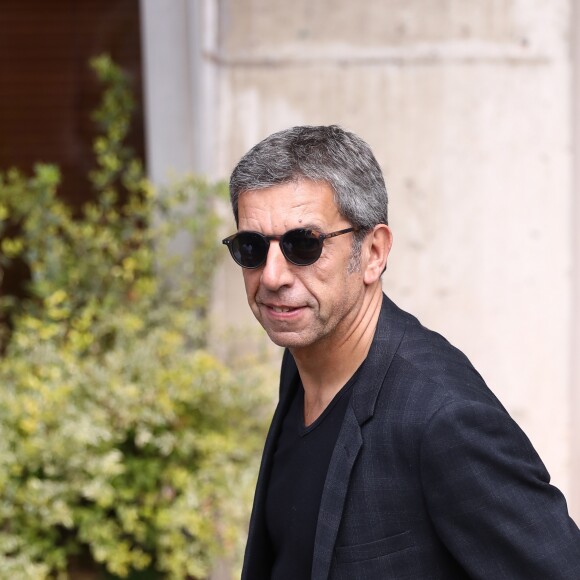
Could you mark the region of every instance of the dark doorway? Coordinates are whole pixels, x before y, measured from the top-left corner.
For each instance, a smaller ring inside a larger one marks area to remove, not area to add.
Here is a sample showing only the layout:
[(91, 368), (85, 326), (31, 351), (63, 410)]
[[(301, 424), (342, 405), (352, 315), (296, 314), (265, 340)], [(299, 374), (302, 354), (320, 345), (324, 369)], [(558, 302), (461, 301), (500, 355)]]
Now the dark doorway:
[(139, 0), (0, 0), (0, 171), (14, 166), (29, 171), (35, 162), (55, 163), (61, 168), (63, 180), (59, 195), (75, 206), (92, 197), (87, 174), (94, 164), (92, 150), (94, 130), (91, 114), (98, 103), (101, 89), (87, 63), (94, 56), (107, 53), (130, 74), (138, 107), (129, 141), (139, 158), (144, 159), (144, 137), (142, 108)]

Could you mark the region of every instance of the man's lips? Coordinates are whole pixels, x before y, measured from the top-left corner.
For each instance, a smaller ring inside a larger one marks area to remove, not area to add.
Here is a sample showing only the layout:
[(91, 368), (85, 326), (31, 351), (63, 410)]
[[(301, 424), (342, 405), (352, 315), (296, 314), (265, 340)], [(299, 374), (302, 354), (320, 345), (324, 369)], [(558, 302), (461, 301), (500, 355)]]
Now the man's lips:
[(278, 314), (288, 314), (293, 313), (303, 308), (303, 306), (295, 306), (283, 304), (262, 303), (267, 309), (273, 313)]
[(283, 305), (269, 304), (265, 304), (265, 306), (275, 311), (276, 312), (286, 312), (294, 310), (301, 307), (295, 306)]

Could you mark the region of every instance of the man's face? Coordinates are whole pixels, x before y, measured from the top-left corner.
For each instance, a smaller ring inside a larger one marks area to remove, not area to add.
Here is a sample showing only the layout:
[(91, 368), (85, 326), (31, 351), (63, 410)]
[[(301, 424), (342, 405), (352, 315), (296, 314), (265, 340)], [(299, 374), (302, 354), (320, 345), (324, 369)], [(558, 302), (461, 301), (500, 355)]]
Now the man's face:
[[(366, 289), (361, 271), (349, 272), (349, 261), (351, 257), (353, 234), (349, 233), (325, 240), (321, 257), (313, 265), (297, 266), (287, 261), (281, 252), (278, 241), (271, 241), (266, 264), (256, 269), (244, 269), (243, 273), (248, 302), (254, 314), (273, 342), (278, 345), (295, 349), (318, 344), (339, 344), (349, 338), (349, 330), (356, 322)], [(238, 198), (239, 230), (257, 231), (267, 235), (279, 235), (296, 228), (309, 228), (328, 233), (352, 226), (340, 214), (334, 202), (332, 189), (326, 183), (304, 180), (297, 183), (288, 183), (264, 189), (245, 192)]]

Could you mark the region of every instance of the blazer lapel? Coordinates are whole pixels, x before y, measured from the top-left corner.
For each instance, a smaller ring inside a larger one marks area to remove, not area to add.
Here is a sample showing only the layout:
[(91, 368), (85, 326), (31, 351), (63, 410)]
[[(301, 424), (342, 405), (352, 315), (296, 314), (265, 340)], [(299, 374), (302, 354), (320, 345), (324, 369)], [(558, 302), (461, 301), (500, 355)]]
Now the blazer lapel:
[(399, 314), (401, 312), (384, 294), (381, 311), (371, 348), (362, 366), (360, 375), (354, 387), (350, 404), (348, 408), (331, 458), (321, 501), (315, 540), (312, 580), (327, 580), (344, 507), (352, 470), (358, 455), (363, 445), (362, 426), (373, 416), (378, 396), (383, 385), (388, 386), (385, 380), (389, 367), (403, 337), (406, 324), (404, 317)]
[(351, 471), (362, 445), (361, 429), (350, 404), (346, 411), (342, 427), (333, 452), (326, 479), (319, 513), (315, 541), (314, 556), (312, 572), (312, 580), (327, 580), (338, 530), (340, 524)]

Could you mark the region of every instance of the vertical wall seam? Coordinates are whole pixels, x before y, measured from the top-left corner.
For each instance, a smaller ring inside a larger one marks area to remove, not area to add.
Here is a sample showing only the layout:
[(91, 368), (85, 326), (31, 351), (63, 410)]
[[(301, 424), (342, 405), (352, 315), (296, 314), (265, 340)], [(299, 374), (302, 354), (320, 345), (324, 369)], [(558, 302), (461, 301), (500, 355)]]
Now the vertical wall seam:
[(580, 0), (572, 0), (571, 13), (570, 43), (571, 73), (571, 116), (572, 122), (571, 149), (572, 153), (571, 172), (572, 216), (571, 231), (572, 253), (571, 275), (572, 289), (570, 353), (571, 372), (570, 391), (570, 439), (569, 443), (570, 457), (570, 487), (571, 491), (570, 502), (570, 510), (576, 521), (580, 522), (580, 453), (577, 444), (580, 440)]
[(195, 84), (197, 79), (196, 79), (193, 61), (196, 57), (195, 50), (195, 42), (198, 31), (192, 27), (192, 20), (198, 5), (197, 1), (192, 5), (188, 0), (184, 0), (183, 9), (183, 22), (185, 38), (185, 43), (187, 48), (185, 57), (188, 80), (186, 84), (187, 90), (186, 103), (187, 101), (186, 113), (187, 117), (186, 121), (188, 129), (187, 136), (188, 146), (190, 153), (190, 171), (198, 172), (198, 159), (199, 151), (197, 146), (196, 135), (199, 130), (196, 121), (196, 107), (199, 102)]

